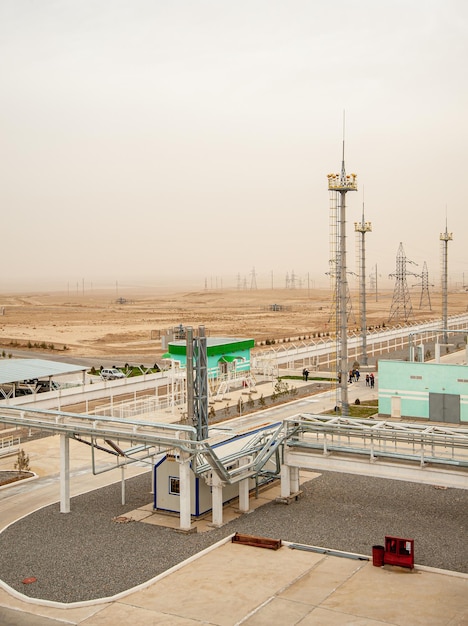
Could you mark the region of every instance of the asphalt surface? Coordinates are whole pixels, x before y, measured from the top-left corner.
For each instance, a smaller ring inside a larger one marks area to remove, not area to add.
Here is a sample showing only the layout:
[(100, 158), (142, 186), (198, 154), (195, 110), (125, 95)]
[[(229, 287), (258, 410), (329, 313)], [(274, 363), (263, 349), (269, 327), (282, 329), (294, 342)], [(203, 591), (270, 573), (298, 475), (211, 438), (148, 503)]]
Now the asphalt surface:
[[(468, 572), (468, 490), (445, 489), (420, 484), (328, 472), (303, 485), (304, 496), (288, 506), (272, 502), (211, 532), (185, 535), (171, 529), (139, 522), (118, 523), (115, 518), (150, 502), (150, 472), (127, 481), (127, 505), (120, 505), (120, 483), (72, 498), (70, 514), (60, 514), (58, 504), (46, 507), (14, 523), (0, 534), (0, 578), (11, 587), (28, 596), (66, 603), (112, 596), (146, 581), (234, 532), (240, 532), (300, 543), (371, 555), (373, 545), (383, 545), (385, 534), (415, 539), (415, 563), (449, 570)], [(33, 584), (24, 584), (23, 580), (32, 577), (38, 580)]]

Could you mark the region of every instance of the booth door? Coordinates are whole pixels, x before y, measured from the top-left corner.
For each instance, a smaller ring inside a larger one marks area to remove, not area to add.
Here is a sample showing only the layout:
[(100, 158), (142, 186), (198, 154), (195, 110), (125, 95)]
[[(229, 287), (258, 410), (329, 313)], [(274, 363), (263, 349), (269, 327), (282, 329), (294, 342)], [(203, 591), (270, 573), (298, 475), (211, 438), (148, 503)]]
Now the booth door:
[(394, 418), (400, 418), (401, 416), (401, 397), (399, 396), (392, 396), (391, 399), (391, 417)]
[(458, 424), (460, 423), (460, 396), (453, 394), (429, 393), (429, 417), (430, 421), (444, 422)]

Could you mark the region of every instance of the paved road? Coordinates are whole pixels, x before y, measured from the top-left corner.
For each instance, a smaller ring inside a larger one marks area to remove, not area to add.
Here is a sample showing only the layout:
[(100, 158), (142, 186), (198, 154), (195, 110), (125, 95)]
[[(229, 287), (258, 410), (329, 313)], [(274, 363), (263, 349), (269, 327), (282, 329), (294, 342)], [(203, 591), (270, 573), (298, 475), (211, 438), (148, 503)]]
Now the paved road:
[[(23, 480), (12, 485), (0, 488), (0, 530), (14, 521), (40, 508), (59, 501), (60, 497), (60, 435), (55, 435), (32, 440), (25, 440), (21, 442), (21, 447), (29, 457), (29, 464), (32, 471), (38, 476), (33, 480)], [(112, 470), (93, 476), (91, 466), (91, 455), (90, 448), (70, 438), (70, 493), (72, 497), (79, 494), (117, 482), (121, 477), (121, 471), (116, 468), (115, 458), (104, 452), (96, 451), (95, 457), (97, 469), (101, 470), (113, 468)], [(138, 475), (147, 470), (147, 466), (143, 465), (131, 464), (125, 470), (126, 478)], [(0, 457), (0, 470), (12, 470), (15, 462), (15, 456)]]

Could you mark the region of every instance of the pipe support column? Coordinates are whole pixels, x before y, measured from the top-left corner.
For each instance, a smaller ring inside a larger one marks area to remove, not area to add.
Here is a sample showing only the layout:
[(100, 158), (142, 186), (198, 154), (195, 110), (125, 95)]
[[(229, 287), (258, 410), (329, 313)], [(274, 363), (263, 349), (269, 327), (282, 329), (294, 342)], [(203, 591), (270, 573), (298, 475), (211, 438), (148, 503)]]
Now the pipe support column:
[[(239, 482), (239, 511), (245, 513), (249, 511), (249, 478), (247, 477)], [(241, 464), (247, 464), (249, 461), (249, 459), (241, 460)]]
[(60, 513), (70, 513), (70, 467), (69, 444), (69, 437), (65, 434), (60, 434)]
[(179, 481), (180, 490), (179, 494), (180, 500), (180, 529), (187, 531), (191, 529), (191, 497), (190, 474), (190, 468), (189, 459), (181, 461), (179, 465), (179, 473), (180, 483)]
[(213, 472), (212, 479), (212, 522), (213, 526), (221, 526), (223, 522), (223, 484), (221, 480), (217, 474)]
[(290, 492), (293, 493), (297, 493), (299, 490), (300, 485), (299, 476), (299, 468), (297, 467), (290, 467)]
[(291, 494), (291, 476), (290, 471), (291, 469), (289, 465), (283, 464), (281, 466), (280, 478), (281, 480), (281, 489), (280, 493), (282, 498), (288, 498)]

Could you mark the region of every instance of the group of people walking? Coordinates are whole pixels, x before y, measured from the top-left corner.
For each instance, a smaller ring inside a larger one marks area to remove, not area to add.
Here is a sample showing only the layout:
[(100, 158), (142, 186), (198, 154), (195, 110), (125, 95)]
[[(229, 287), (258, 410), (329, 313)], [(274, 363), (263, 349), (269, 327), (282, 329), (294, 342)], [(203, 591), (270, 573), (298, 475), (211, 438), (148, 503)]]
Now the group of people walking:
[[(360, 373), (358, 369), (353, 369), (349, 371), (348, 383), (359, 382), (360, 377)], [(366, 386), (371, 386), (369, 387), (374, 388), (375, 381), (373, 372), (369, 374), (366, 374), (365, 380), (366, 382)], [(305, 367), (302, 372), (303, 380), (308, 381), (309, 372)], [(338, 376), (338, 381), (341, 385), (341, 374), (339, 371)]]
[(360, 374), (360, 373), (358, 369), (353, 369), (349, 371), (348, 383), (357, 382), (359, 382)]
[[(359, 382), (360, 377), (360, 373), (358, 369), (354, 369), (349, 371), (348, 383)], [(374, 388), (375, 381), (373, 372), (369, 374), (366, 374), (365, 380), (366, 382), (366, 386), (371, 386), (369, 387)], [(341, 382), (341, 377), (339, 374), (339, 382)]]

